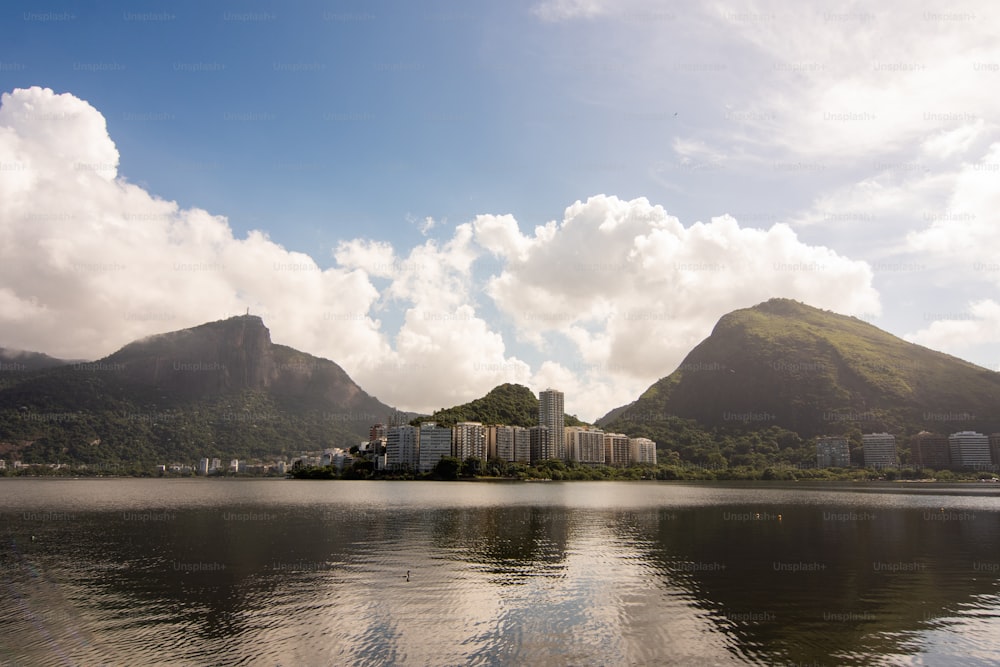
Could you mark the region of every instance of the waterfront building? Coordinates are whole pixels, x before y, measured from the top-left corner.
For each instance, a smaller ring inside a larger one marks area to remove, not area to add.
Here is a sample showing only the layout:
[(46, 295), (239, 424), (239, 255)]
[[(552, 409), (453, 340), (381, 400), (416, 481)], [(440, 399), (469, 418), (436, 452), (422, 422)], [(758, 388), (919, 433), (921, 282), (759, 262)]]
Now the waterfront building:
[(604, 433), (603, 435), (605, 454), (605, 461), (607, 465), (618, 467), (625, 467), (629, 465), (629, 437), (621, 433)]
[(566, 460), (565, 437), (565, 419), (564, 396), (563, 392), (549, 388), (541, 392), (539, 396), (539, 426), (544, 426), (548, 428), (552, 456), (548, 457)]
[(200, 475), (207, 475), (209, 471), (210, 462), (208, 458), (201, 458), (199, 461), (197, 473)]
[(942, 434), (937, 434), (926, 431), (922, 431), (912, 437), (910, 441), (911, 463), (915, 466), (939, 470), (948, 469), (951, 465), (950, 445), (949, 438)]
[(530, 462), (533, 464), (539, 461), (555, 458), (553, 448), (551, 435), (547, 426), (540, 425), (529, 428), (529, 440)]
[(897, 465), (895, 436), (886, 432), (878, 433), (863, 434), (862, 438), (865, 466), (879, 469), (887, 467), (893, 467)]
[(1000, 466), (1000, 433), (994, 433), (989, 436), (989, 440), (992, 462), (994, 466)]
[(471, 457), (487, 460), (488, 456), (486, 430), (481, 422), (458, 422), (452, 430), (452, 449), (456, 457), (462, 462)]
[(530, 436), (529, 429), (517, 426), (507, 426), (501, 425), (492, 429), (495, 437), (495, 457), (501, 460), (509, 462), (519, 461), (527, 463), (531, 461)]
[(517, 426), (513, 427), (514, 432), (514, 462), (530, 463), (531, 459), (530, 438), (530, 432), (528, 428)]
[(951, 462), (952, 468), (967, 470), (990, 470), (992, 465), (990, 454), (989, 438), (984, 434), (972, 431), (963, 431), (950, 434), (949, 439)]
[(487, 453), (487, 459), (498, 459), (497, 450), (497, 431), (500, 427), (496, 425), (485, 426), (486, 445)]
[(442, 457), (453, 456), (453, 430), (445, 427), (440, 427), (434, 422), (423, 422), (419, 430), (419, 451), (417, 463), (418, 472), (424, 473), (431, 472)]
[(605, 463), (604, 431), (597, 429), (591, 430), (581, 427), (566, 427), (564, 431), (568, 460), (587, 465), (599, 465)]
[(656, 465), (657, 461), (656, 450), (656, 444), (653, 440), (643, 437), (629, 438), (629, 461), (630, 465), (648, 464), (652, 465)]
[(817, 438), (816, 445), (817, 468), (843, 467), (850, 467), (850, 451), (848, 442), (845, 437), (837, 436), (826, 436)]
[(418, 460), (418, 433), (416, 427), (408, 425), (399, 425), (388, 428), (386, 434), (386, 464), (388, 469), (400, 471), (414, 469)]

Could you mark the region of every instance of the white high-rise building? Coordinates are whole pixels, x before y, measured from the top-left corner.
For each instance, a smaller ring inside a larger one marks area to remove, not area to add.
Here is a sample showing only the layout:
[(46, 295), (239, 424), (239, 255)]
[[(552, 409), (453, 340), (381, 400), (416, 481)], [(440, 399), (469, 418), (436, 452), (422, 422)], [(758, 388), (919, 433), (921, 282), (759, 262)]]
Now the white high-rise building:
[(893, 467), (897, 465), (895, 437), (887, 432), (879, 433), (862, 434), (865, 466), (877, 468)]
[(386, 433), (386, 467), (391, 470), (406, 470), (415, 468), (418, 460), (418, 433), (416, 427), (407, 425), (389, 427)]
[(551, 458), (566, 459), (565, 436), (565, 419), (564, 396), (563, 392), (552, 389), (546, 389), (539, 394), (539, 425), (548, 427), (552, 453)]
[(625, 467), (629, 465), (629, 437), (621, 433), (604, 433), (605, 460), (608, 465), (619, 467)]
[(629, 438), (629, 459), (630, 465), (649, 464), (656, 465), (657, 461), (655, 441), (644, 437), (638, 437), (636, 438)]
[(991, 469), (991, 458), (989, 437), (981, 433), (970, 431), (963, 431), (950, 434), (949, 439), (951, 465), (956, 468), (979, 470)]
[(589, 465), (605, 464), (605, 456), (604, 432), (598, 429), (590, 430), (580, 427), (566, 427), (564, 431), (568, 460)]
[(431, 472), (442, 458), (453, 455), (453, 433), (452, 429), (440, 427), (434, 422), (423, 422), (419, 431), (419, 453), (417, 469), (422, 473)]
[(458, 422), (452, 430), (453, 435), (452, 448), (456, 457), (463, 462), (471, 456), (486, 461), (488, 457), (486, 430), (481, 422)]

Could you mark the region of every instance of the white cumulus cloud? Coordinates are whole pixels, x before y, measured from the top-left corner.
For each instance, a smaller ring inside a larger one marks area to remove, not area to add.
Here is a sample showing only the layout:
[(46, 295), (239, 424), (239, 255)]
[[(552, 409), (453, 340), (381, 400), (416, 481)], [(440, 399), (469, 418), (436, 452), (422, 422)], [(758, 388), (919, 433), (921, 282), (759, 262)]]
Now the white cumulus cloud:
[(990, 298), (970, 302), (967, 314), (963, 317), (955, 316), (935, 320), (928, 326), (914, 333), (905, 336), (906, 340), (934, 349), (956, 354), (967, 350), (976, 345), (1000, 343), (1000, 304)]
[(321, 270), (310, 256), (285, 249), (258, 231), (236, 239), (226, 219), (196, 208), (186, 209), (157, 197), (117, 175), (118, 154), (101, 113), (75, 96), (37, 87), (5, 93), (0, 100), (0, 190), (0, 324), (5, 346), (43, 351), (68, 358), (99, 358), (138, 337), (190, 326), (244, 312), (246, 308), (264, 317), (276, 340), (330, 357), (349, 367), (373, 362), (388, 349), (368, 311), (379, 295), (364, 272), (343, 268)]
[(250, 310), (263, 317), (275, 341), (338, 361), (367, 391), (400, 408), (427, 411), (474, 399), (501, 382), (520, 382), (537, 391), (551, 385), (566, 391), (568, 410), (589, 421), (634, 398), (651, 382), (671, 371), (724, 313), (781, 295), (844, 313), (878, 313), (879, 301), (868, 266), (823, 247), (805, 244), (784, 224), (764, 230), (746, 228), (729, 215), (687, 225), (643, 198), (628, 201), (601, 194), (567, 207), (562, 219), (524, 228), (513, 216), (485, 214), (453, 227), (448, 238), (431, 238), (405, 249), (384, 240), (344, 239), (332, 251), (336, 266), (322, 270), (310, 256), (277, 244), (262, 230), (237, 238), (225, 217), (163, 200), (117, 174), (118, 153), (99, 111), (72, 95), (32, 87), (3, 94), (0, 109), (0, 329), (5, 347), (36, 350), (68, 358), (98, 358), (141, 336), (200, 324)]
[(488, 292), (502, 312), (513, 321), (523, 337), (551, 351), (569, 344), (586, 366), (641, 388), (675, 368), (691, 348), (707, 335), (721, 314), (775, 297), (787, 297), (847, 314), (880, 312), (879, 297), (871, 285), (872, 272), (866, 263), (850, 260), (829, 249), (802, 244), (789, 226), (778, 224), (767, 230), (744, 228), (732, 217), (722, 216), (687, 226), (643, 198), (629, 201), (602, 195), (569, 206), (561, 223), (537, 229), (534, 236), (509, 239), (502, 246), (488, 233), (485, 243), (499, 252), (515, 247), (520, 257), (489, 281)]

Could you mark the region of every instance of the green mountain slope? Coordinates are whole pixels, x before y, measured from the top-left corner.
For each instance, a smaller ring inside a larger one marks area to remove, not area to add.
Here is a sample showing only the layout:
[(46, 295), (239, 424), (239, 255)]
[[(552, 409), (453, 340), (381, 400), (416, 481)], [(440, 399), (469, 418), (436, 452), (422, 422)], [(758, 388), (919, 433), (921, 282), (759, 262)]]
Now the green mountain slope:
[(862, 321), (785, 299), (773, 299), (754, 307), (735, 311), (722, 317), (709, 337), (692, 350), (677, 370), (655, 383), (632, 404), (613, 410), (598, 421), (604, 427), (646, 433), (677, 423), (678, 419), (694, 420), (702, 428), (736, 432), (758, 431), (777, 426), (807, 437), (823, 434), (881, 431), (904, 435), (925, 429), (944, 433), (970, 429), (989, 433), (1000, 430), (1000, 374), (903, 340)]
[[(505, 383), (494, 388), (484, 396), (462, 405), (436, 411), (431, 416), (415, 418), (411, 423), (416, 424), (426, 421), (433, 421), (445, 426), (451, 426), (462, 421), (477, 421), (486, 424), (499, 424), (529, 427), (537, 425), (538, 419), (539, 399), (529, 388), (519, 384)], [(583, 423), (574, 416), (566, 414), (566, 426), (579, 425)]]
[(27, 462), (73, 461), (87, 463), (121, 462), (138, 466), (165, 461), (189, 462), (203, 456), (246, 458), (289, 454), (332, 446), (351, 446), (366, 438), (371, 424), (385, 421), (394, 410), (363, 391), (337, 364), (271, 342), (269, 332), (258, 316), (242, 316), (155, 336), (129, 344), (102, 360), (19, 374), (17, 380), (0, 389), (0, 458), (19, 458)]

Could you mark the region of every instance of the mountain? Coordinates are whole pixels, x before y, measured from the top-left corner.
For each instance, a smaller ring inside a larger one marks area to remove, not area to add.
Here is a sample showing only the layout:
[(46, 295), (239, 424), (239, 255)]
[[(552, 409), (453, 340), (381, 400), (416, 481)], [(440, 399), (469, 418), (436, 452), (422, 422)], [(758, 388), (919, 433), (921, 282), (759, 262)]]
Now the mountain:
[(129, 344), (104, 359), (17, 374), (17, 379), (0, 388), (0, 458), (16, 455), (26, 461), (126, 462), (138, 466), (156, 462), (189, 461), (202, 457), (243, 458), (288, 454), (332, 446), (349, 447), (367, 438), (371, 424), (385, 421), (395, 410), (363, 391), (337, 363), (273, 343), (261, 318), (247, 315), (153, 336)]
[(71, 364), (77, 362), (58, 359), (42, 353), (9, 349), (0, 347), (0, 370), (7, 372), (16, 372), (33, 371)]
[[(433, 421), (444, 426), (451, 426), (462, 421), (477, 421), (486, 424), (499, 424), (530, 427), (538, 424), (539, 399), (529, 388), (519, 384), (506, 383), (496, 387), (482, 397), (462, 405), (439, 410), (428, 417), (419, 417), (410, 422), (415, 425), (425, 421)], [(566, 426), (584, 424), (574, 416), (566, 414)]]
[(910, 343), (858, 319), (826, 311), (787, 299), (775, 299), (722, 316), (709, 337), (693, 349), (674, 372), (651, 385), (635, 402), (608, 412), (597, 424), (623, 432), (650, 434), (683, 420), (694, 420), (701, 428), (732, 432), (760, 431), (775, 426), (792, 431), (803, 437), (854, 432), (890, 431), (900, 437), (923, 429), (945, 433), (961, 430), (977, 430), (988, 433), (1000, 430), (1000, 374), (936, 351)]

